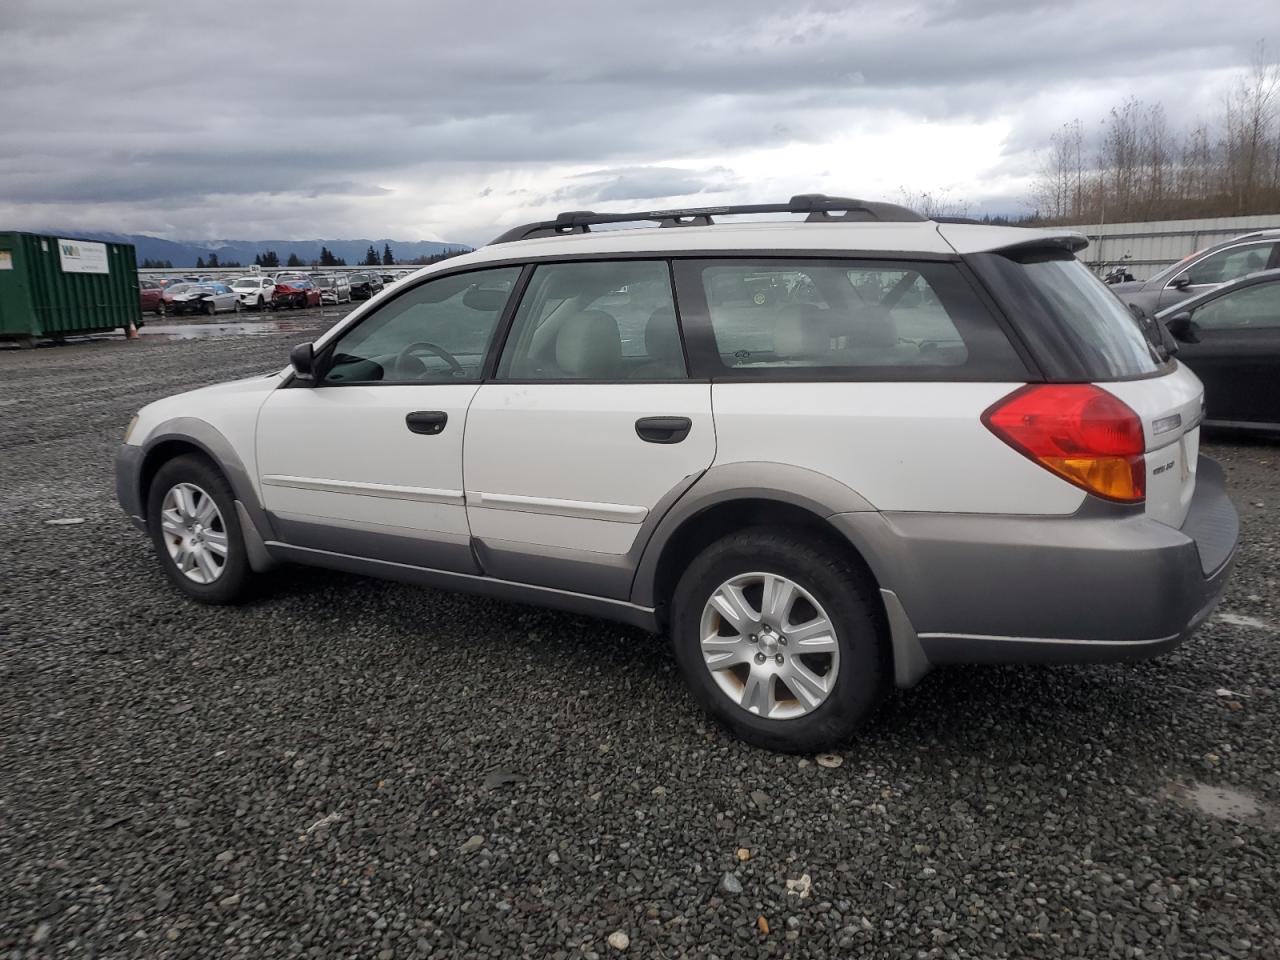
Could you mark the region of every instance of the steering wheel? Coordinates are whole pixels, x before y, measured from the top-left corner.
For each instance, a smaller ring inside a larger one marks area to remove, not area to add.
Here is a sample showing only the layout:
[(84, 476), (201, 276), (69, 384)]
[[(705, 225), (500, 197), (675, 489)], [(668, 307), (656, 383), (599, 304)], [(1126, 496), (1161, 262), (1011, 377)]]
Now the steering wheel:
[(406, 374), (407, 361), (419, 351), (424, 351), (432, 354), (443, 360), (449, 366), (451, 375), (460, 378), (464, 378), (468, 375), (465, 370), (453, 355), (443, 348), (431, 342), (421, 341), (408, 344), (397, 354), (394, 364), (398, 376), (403, 379), (411, 379)]

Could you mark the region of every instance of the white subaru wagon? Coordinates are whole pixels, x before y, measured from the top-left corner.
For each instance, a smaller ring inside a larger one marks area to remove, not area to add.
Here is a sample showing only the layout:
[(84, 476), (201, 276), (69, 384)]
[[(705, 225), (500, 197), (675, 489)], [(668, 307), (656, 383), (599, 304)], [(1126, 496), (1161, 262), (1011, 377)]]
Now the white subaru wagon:
[(151, 539), (167, 576), (191, 599), (230, 603), (276, 563), (294, 562), (597, 615), (668, 635), (694, 698), (742, 738), (777, 750), (811, 750), (845, 741), (891, 686), (910, 687), (936, 663), (1128, 661), (1170, 650), (1208, 615), (1226, 585), (1239, 528), (1219, 467), (1198, 454), (1203, 386), (1073, 255), (1086, 241), (1070, 232), (933, 221), (891, 204), (803, 194), (786, 203), (619, 214), (573, 213), (510, 230), (485, 248), (430, 267), (368, 301), (314, 342), (295, 347), (286, 370), (166, 398), (139, 411), (117, 455), (118, 500)]

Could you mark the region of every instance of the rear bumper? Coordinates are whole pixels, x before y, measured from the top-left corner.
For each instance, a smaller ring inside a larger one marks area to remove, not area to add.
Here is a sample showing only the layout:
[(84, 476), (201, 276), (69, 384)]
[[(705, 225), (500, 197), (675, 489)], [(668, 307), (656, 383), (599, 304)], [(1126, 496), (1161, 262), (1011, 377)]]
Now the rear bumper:
[[(1176, 530), (1138, 513), (1083, 510), (1072, 517), (1052, 518), (946, 514), (838, 514), (831, 520), (860, 548), (885, 591), (887, 605), (899, 604), (898, 616), (892, 616), (896, 660), (908, 648), (916, 664), (1042, 662), (1111, 662), (1146, 658), (1169, 650), (1191, 634), (1212, 612), (1228, 582), (1238, 540), (1238, 517), (1227, 495), (1222, 470), (1213, 460), (1199, 458), (1196, 490), (1184, 525)], [(899, 684), (913, 680), (899, 671)]]

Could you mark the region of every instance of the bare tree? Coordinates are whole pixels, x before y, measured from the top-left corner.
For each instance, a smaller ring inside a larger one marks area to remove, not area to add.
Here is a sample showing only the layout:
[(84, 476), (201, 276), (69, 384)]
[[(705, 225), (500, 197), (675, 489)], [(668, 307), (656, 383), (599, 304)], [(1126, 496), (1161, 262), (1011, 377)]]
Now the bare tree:
[(1273, 164), (1270, 155), (1276, 110), (1280, 99), (1280, 65), (1268, 61), (1264, 42), (1259, 42), (1249, 69), (1226, 96), (1224, 107), (1223, 157), (1226, 182), (1234, 213), (1238, 214), (1250, 205), (1250, 199), (1259, 187), (1268, 187)]
[(901, 186), (899, 190), (902, 204), (928, 218), (932, 219), (937, 217), (964, 218), (968, 216), (969, 201), (958, 200), (950, 196), (948, 190), (912, 192)]
[[(1108, 112), (1094, 137), (1087, 137), (1078, 119), (1054, 132), (1039, 159), (1039, 170), (1028, 201), (1037, 218), (1060, 222), (1089, 223), (1280, 212), (1280, 63), (1268, 59), (1266, 47), (1259, 43), (1251, 63), (1227, 93), (1220, 119), (1212, 126), (1199, 121), (1187, 131), (1171, 130), (1164, 108), (1128, 98)], [(1083, 161), (1091, 153), (1092, 163)]]

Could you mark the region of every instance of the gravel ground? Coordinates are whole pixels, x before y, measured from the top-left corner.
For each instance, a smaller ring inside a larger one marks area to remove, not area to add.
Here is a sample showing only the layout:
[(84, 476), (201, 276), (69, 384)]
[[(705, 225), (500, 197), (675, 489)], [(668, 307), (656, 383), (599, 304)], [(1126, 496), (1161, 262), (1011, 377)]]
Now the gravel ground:
[[(1239, 566), (1218, 617), (1166, 659), (1133, 666), (941, 669), (889, 703), (837, 760), (773, 755), (739, 745), (701, 717), (683, 691), (666, 644), (625, 628), (573, 616), (297, 568), (278, 574), (260, 600), (240, 608), (204, 608), (179, 599), (113, 501), (111, 455), (126, 421), (140, 404), (181, 389), (282, 366), (298, 331), (207, 340), (104, 341), (0, 354), (0, 951), (10, 957), (619, 957), (716, 957), (1280, 957), (1280, 596), (1280, 448), (1267, 442), (1216, 438), (1206, 449), (1225, 463), (1245, 529)], [(299, 314), (276, 319), (322, 325)]]

